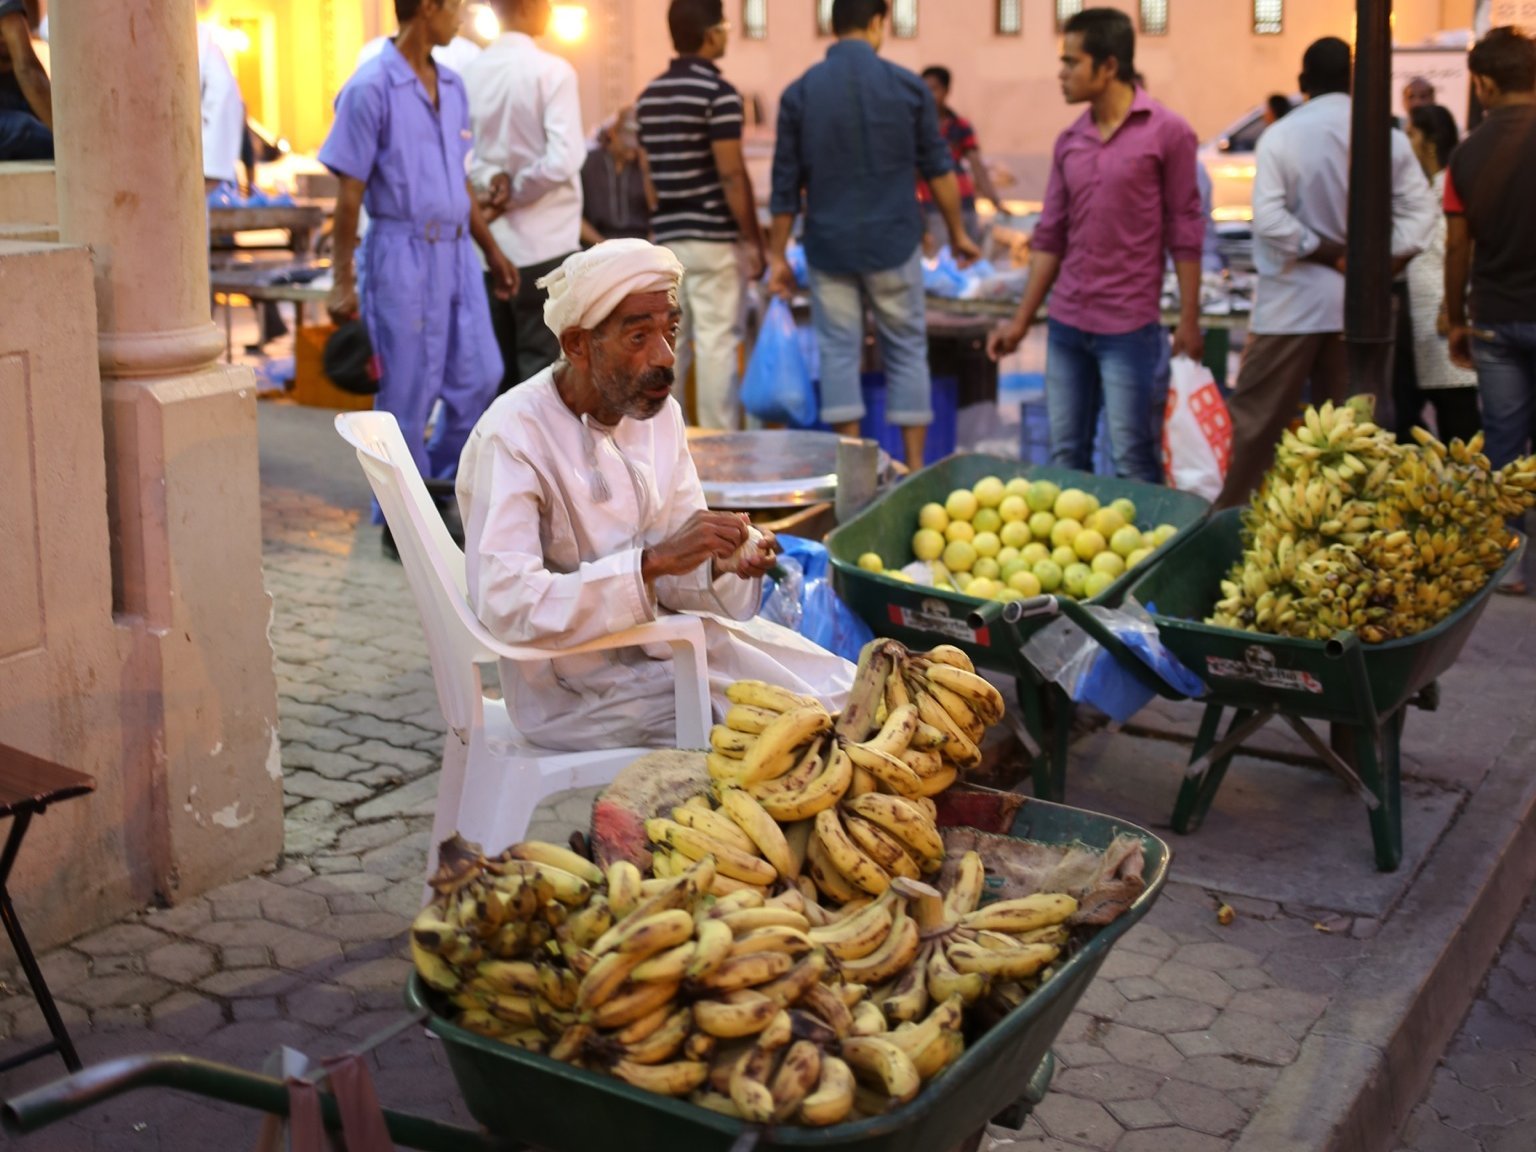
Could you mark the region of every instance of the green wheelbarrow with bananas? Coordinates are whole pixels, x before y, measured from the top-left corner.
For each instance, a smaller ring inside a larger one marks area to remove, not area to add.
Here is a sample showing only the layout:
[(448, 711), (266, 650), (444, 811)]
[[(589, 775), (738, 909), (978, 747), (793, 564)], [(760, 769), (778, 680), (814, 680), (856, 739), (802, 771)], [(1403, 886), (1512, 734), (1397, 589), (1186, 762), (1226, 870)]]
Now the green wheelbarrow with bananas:
[[(441, 1040), (453, 1075), (479, 1130), (384, 1108), (388, 1142), (431, 1152), (486, 1152), (526, 1148), (554, 1152), (588, 1152), (621, 1144), (627, 1152), (747, 1152), (772, 1149), (824, 1149), (830, 1152), (972, 1152), (993, 1118), (1016, 1127), (1048, 1088), (1054, 1063), (1050, 1047), (1113, 948), (1149, 911), (1165, 886), (1171, 857), (1167, 844), (1151, 832), (1107, 816), (984, 789), (960, 788), (945, 794), (954, 810), (939, 821), (1041, 846), (1077, 846), (1106, 853), (1114, 843), (1132, 843), (1141, 856), (1140, 889), (1117, 916), (1081, 939), (1051, 977), (992, 1027), (968, 1037), (966, 1052), (911, 1100), (880, 1115), (823, 1128), (752, 1125), (692, 1103), (641, 1090), (624, 1081), (475, 1034), (454, 1024), (450, 1007), (412, 975), (405, 996), (412, 1012), (363, 1043), (363, 1051), (423, 1022)], [(129, 1092), (144, 1088), (170, 1088), (280, 1116), (290, 1115), (290, 1087), (284, 1080), (178, 1054), (127, 1057), (109, 1061), (5, 1101), (0, 1118), (9, 1133), (31, 1132)], [(319, 1092), (315, 1105), (326, 1128), (339, 1131), (343, 1120), (337, 1090)]]
[[(1322, 761), (1359, 797), (1368, 810), (1377, 868), (1395, 871), (1402, 856), (1400, 761), (1402, 732), (1408, 705), (1432, 711), (1439, 702), (1437, 678), (1455, 662), (1500, 580), (1519, 565), (1525, 545), (1522, 537), (1487, 583), (1438, 624), (1416, 635), (1370, 645), (1348, 630), (1326, 640), (1304, 640), (1220, 627), (1203, 623), (1220, 596), (1219, 585), (1241, 553), (1241, 511), (1229, 510), (1210, 517), (1186, 539), (1177, 564), (1138, 572), (1127, 593), (1150, 610), (1163, 644), (1207, 685), (1206, 707), (1171, 823), (1177, 833), (1192, 833), (1203, 822), (1237, 748), (1274, 717), (1291, 726)], [(1327, 741), (1305, 721), (1323, 721), (1331, 726)]]

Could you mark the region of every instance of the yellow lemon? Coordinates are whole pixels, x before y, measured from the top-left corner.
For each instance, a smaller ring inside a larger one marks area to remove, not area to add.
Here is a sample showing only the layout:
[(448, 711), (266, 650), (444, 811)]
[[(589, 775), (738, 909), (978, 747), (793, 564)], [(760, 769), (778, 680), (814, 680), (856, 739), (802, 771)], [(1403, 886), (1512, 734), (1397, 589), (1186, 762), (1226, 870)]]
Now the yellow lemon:
[(1028, 523), (1032, 536), (1037, 540), (1049, 540), (1057, 520), (1053, 513), (1046, 511), (1041, 511), (1033, 513), (1029, 518)]
[(1090, 573), (1084, 584), (1084, 598), (1091, 599), (1099, 595), (1109, 587), (1113, 582), (1114, 577), (1105, 572), (1094, 571)]
[(1020, 558), (1016, 558), (1005, 562), (999, 561), (1000, 565), (999, 578), (1006, 583), (1017, 571), (1028, 571), (1032, 568), (1030, 563)]
[(972, 543), (978, 555), (986, 557), (995, 557), (1000, 551), (1002, 546), (998, 536), (990, 532), (978, 532), (973, 538)]
[(1125, 526), (1125, 521), (1122, 515), (1111, 506), (1098, 509), (1084, 525), (1097, 531), (1107, 539), (1111, 538), (1117, 530)]
[(1005, 483), (1005, 491), (1008, 496), (1015, 496), (1026, 497), (1032, 487), (1030, 481), (1024, 477), (1013, 477)]
[(975, 484), (972, 490), (982, 508), (995, 509), (1001, 502), (1006, 494), (1005, 483), (998, 476), (987, 476)]
[(1131, 552), (1126, 558), (1126, 563), (1128, 568), (1135, 568), (1143, 562), (1151, 555), (1153, 549), (1142, 547)]
[(1110, 507), (1119, 512), (1125, 524), (1134, 524), (1137, 516), (1137, 508), (1133, 501), (1123, 497), (1112, 500)]
[(1049, 481), (1032, 481), (1025, 495), (1027, 504), (1033, 512), (1051, 511), (1062, 490), (1057, 485)]
[(1006, 523), (1026, 520), (1030, 513), (1027, 503), (1023, 497), (1018, 495), (1008, 495), (1001, 502), (997, 510), (1002, 519)]
[(1126, 569), (1126, 563), (1123, 557), (1113, 551), (1106, 550), (1098, 553), (1090, 560), (1090, 567), (1094, 572), (1107, 574), (1112, 578), (1119, 577)]
[(1042, 542), (1036, 541), (1028, 544), (1020, 549), (1020, 557), (1032, 566), (1040, 560), (1051, 559), (1051, 551), (1048, 545)]
[(1084, 596), (1086, 583), (1092, 572), (1088, 565), (1080, 562), (1068, 566), (1063, 572), (1062, 587), (1066, 594), (1074, 598), (1080, 599)]
[(953, 573), (969, 573), (977, 559), (977, 552), (970, 542), (957, 540), (949, 543), (945, 548), (942, 555), (942, 563)]
[(880, 573), (884, 571), (884, 565), (880, 556), (872, 552), (867, 552), (859, 556), (857, 563), (861, 569), (874, 573)]
[(951, 521), (944, 533), (946, 540), (951, 542), (958, 541), (970, 542), (977, 533), (970, 521), (957, 519)]
[(1000, 576), (1001, 568), (996, 559), (981, 554), (975, 561), (971, 570), (974, 577), (980, 577), (995, 580)]
[(935, 502), (931, 502), (924, 505), (920, 510), (918, 519), (919, 527), (925, 529), (930, 529), (942, 533), (949, 524), (950, 517), (944, 506)]
[(1084, 529), (1073, 537), (1071, 543), (1078, 556), (1085, 561), (1090, 560), (1101, 552), (1107, 547), (1107, 543), (1101, 533), (1091, 529)]
[(1153, 535), (1157, 546), (1160, 546), (1177, 534), (1178, 529), (1170, 524), (1164, 523), (1158, 525), (1153, 531)]
[(1082, 532), (1082, 526), (1078, 520), (1070, 518), (1063, 518), (1057, 520), (1051, 530), (1049, 538), (1052, 545), (1056, 547), (1070, 546), (1078, 535)]
[(1052, 560), (1043, 560), (1034, 565), (1032, 573), (1036, 578), (1043, 592), (1054, 592), (1061, 586), (1063, 578), (1063, 569)]
[(973, 519), (972, 523), (978, 533), (990, 532), (997, 533), (1003, 524), (1002, 518), (995, 508), (982, 507)]
[(1058, 519), (1069, 519), (1080, 523), (1095, 510), (1088, 494), (1080, 489), (1073, 488), (1062, 491), (1056, 500), (1053, 510)]
[(1069, 565), (1078, 561), (1077, 554), (1070, 545), (1063, 545), (1052, 549), (1050, 559), (1063, 569)]
[(967, 595), (982, 599), (988, 599), (999, 586), (995, 581), (984, 577), (974, 577), (971, 581), (966, 590)]
[(957, 489), (950, 493), (945, 503), (944, 508), (947, 514), (954, 520), (970, 521), (979, 508), (979, 503), (974, 493), (968, 489)]
[(943, 553), (946, 541), (941, 532), (925, 527), (915, 533), (912, 542), (912, 550), (915, 557), (920, 560), (931, 561), (939, 558)]
[(1041, 580), (1035, 572), (1026, 569), (1017, 572), (1008, 577), (1007, 582), (1008, 586), (1025, 597), (1031, 597), (1041, 594), (1043, 585)]
[(1122, 557), (1126, 557), (1143, 546), (1141, 532), (1133, 526), (1127, 525), (1114, 532), (1110, 538), (1109, 543), (1111, 549)]
[(1000, 566), (1005, 567), (1010, 563), (1017, 561), (1019, 554), (1019, 549), (1014, 547), (1005, 546), (997, 553), (996, 560)]
[(1032, 534), (1030, 527), (1025, 521), (1020, 520), (1004, 521), (999, 533), (1000, 538), (1005, 547), (1011, 547), (1021, 549), (1031, 542)]

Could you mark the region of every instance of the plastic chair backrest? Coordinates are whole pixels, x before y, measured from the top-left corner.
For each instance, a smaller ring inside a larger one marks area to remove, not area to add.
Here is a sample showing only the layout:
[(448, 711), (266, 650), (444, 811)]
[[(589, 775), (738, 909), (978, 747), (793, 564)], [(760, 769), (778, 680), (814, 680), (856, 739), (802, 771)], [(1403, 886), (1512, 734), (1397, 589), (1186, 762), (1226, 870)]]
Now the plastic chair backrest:
[(385, 411), (342, 413), (336, 417), (337, 432), (353, 446), (388, 523), (422, 619), (441, 708), (448, 725), (465, 739), (480, 717), (483, 697), (478, 665), (497, 660), (489, 645), (494, 642), (468, 604), (464, 556), (447, 531), (409, 451), (395, 418)]

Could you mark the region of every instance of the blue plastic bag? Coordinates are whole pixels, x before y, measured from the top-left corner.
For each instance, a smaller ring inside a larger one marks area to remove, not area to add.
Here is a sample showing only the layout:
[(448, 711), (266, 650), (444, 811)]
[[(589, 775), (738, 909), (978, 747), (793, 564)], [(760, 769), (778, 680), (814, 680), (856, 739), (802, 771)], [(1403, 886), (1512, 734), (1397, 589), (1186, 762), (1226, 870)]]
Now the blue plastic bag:
[(779, 567), (784, 574), (783, 580), (765, 579), (760, 614), (763, 618), (792, 629), (818, 645), (851, 661), (857, 661), (860, 651), (874, 636), (868, 625), (841, 601), (831, 584), (828, 553), (823, 545), (807, 539), (779, 534)]
[(742, 384), (741, 403), (748, 412), (764, 422), (782, 424), (795, 428), (809, 428), (818, 421), (819, 405), (815, 385), (802, 356), (797, 328), (788, 306), (782, 299), (776, 298), (770, 302)]

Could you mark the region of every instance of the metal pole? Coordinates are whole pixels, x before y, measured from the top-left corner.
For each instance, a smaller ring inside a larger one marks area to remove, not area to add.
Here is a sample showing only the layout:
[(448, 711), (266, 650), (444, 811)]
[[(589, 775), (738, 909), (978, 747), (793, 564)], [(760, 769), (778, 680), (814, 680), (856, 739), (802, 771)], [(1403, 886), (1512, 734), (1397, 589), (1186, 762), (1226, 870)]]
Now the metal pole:
[(1390, 404), (1391, 389), (1387, 371), (1392, 338), (1390, 87), (1391, 63), (1391, 0), (1356, 0), (1357, 39), (1354, 62), (1345, 303), (1345, 339), (1348, 351), (1351, 392), (1371, 394)]

